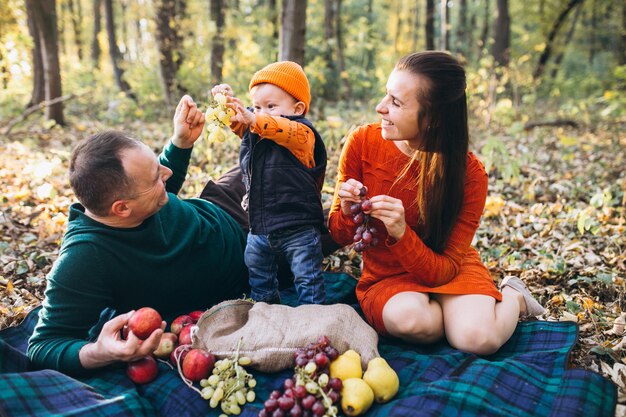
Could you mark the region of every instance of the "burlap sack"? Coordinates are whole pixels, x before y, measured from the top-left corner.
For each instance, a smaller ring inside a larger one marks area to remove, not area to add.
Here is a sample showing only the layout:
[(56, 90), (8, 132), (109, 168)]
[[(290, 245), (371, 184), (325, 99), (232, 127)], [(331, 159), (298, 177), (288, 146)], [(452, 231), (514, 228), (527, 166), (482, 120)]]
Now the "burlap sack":
[(216, 305), (202, 315), (192, 332), (193, 347), (211, 351), (216, 357), (221, 358), (229, 356), (235, 352), (241, 338), (240, 354), (250, 357), (253, 363), (251, 367), (263, 372), (273, 372), (295, 367), (294, 354), (296, 350), (318, 340), (321, 335), (329, 337), (331, 344), (341, 353), (351, 348), (361, 354), (363, 369), (372, 358), (380, 356), (377, 349), (378, 335), (356, 312), (353, 308), (345, 304), (323, 305), (306, 305), (294, 307), (241, 300), (229, 300)]

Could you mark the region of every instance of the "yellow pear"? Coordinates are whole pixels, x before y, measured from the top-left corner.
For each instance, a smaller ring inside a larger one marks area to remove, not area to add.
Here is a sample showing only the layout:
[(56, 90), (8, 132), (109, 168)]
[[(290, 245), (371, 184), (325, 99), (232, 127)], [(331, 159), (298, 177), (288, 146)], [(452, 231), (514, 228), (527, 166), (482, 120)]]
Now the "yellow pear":
[(379, 357), (371, 360), (368, 364), (367, 369), (363, 376), (363, 380), (370, 386), (373, 391), (376, 402), (380, 403), (384, 403), (392, 399), (397, 394), (399, 387), (399, 379), (397, 373), (389, 365), (384, 358)]
[(341, 394), (341, 407), (345, 414), (349, 416), (356, 416), (365, 413), (371, 406), (374, 400), (374, 393), (368, 384), (363, 380), (359, 378), (349, 378), (343, 381), (343, 386)]
[(330, 363), (329, 369), (330, 371), (330, 376), (341, 379), (342, 381), (349, 378), (362, 378), (362, 371), (361, 358), (359, 353), (353, 350), (347, 350)]

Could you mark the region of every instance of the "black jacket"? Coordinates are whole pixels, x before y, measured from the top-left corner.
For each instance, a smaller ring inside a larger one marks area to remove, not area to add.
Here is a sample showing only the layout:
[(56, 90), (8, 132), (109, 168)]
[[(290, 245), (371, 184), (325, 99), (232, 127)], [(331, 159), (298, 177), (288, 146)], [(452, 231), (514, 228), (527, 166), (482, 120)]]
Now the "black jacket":
[(312, 225), (324, 230), (324, 219), (321, 198), (321, 194), (327, 162), (327, 154), (322, 138), (310, 122), (304, 116), (284, 116), (291, 120), (304, 124), (313, 131), (315, 138), (314, 155), (315, 167), (307, 168), (286, 148), (270, 140), (262, 140), (258, 134), (251, 133), (249, 129), (243, 135), (240, 152), (240, 163), (248, 196), (248, 212), (250, 229), (253, 234), (265, 235), (282, 228), (307, 225)]

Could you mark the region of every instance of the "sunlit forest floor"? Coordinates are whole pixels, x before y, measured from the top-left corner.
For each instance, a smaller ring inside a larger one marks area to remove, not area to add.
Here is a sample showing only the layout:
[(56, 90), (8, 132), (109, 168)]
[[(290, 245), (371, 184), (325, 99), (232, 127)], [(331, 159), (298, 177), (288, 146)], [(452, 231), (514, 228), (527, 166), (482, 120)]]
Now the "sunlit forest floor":
[[(626, 137), (623, 123), (601, 128), (536, 128), (515, 133), (473, 132), (474, 142), (472, 147), (483, 161), (489, 162), (490, 190), (483, 219), (474, 242), (496, 282), (509, 273), (521, 276), (549, 311), (543, 319), (576, 321), (579, 325), (579, 343), (571, 357), (571, 366), (594, 370), (613, 380), (620, 388), (618, 415), (626, 410), (625, 295), (626, 279), (626, 174)], [(0, 220), (0, 329), (19, 324), (26, 314), (40, 303), (45, 287), (45, 277), (58, 253), (59, 244), (65, 229), (68, 206), (74, 200), (66, 175), (69, 155), (72, 145), (90, 133), (108, 127), (93, 121), (86, 121), (63, 128), (45, 129), (35, 123), (22, 123), (8, 136), (0, 137), (0, 181), (2, 185)], [(232, 138), (221, 144), (207, 144), (204, 139), (194, 152), (194, 163), (184, 190), (184, 196), (196, 196), (209, 176), (215, 177), (237, 161), (237, 138)], [(330, 158), (324, 195), (325, 204), (329, 204), (340, 150), (340, 138), (354, 122), (327, 117), (321, 124), (324, 129), (335, 132), (327, 143)], [(169, 124), (134, 122), (123, 125), (124, 129), (145, 140), (158, 151), (169, 133)], [(344, 249), (328, 257), (324, 266), (329, 270), (344, 270), (358, 276), (360, 259), (352, 250)], [(518, 169), (513, 175), (507, 170)]]

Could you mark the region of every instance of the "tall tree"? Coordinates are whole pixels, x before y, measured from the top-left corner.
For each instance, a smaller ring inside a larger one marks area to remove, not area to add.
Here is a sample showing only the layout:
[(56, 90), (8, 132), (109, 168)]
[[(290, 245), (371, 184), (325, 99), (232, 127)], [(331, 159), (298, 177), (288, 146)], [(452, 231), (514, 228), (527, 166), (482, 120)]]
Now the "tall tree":
[(426, 0), (426, 17), (425, 28), (426, 50), (435, 50), (434, 41), (434, 0)]
[(533, 74), (533, 78), (537, 79), (541, 77), (545, 71), (545, 67), (552, 53), (554, 41), (566, 19), (569, 14), (578, 4), (582, 3), (583, 0), (569, 0), (568, 3), (555, 20), (549, 33), (546, 45), (540, 57), (536, 68)]
[(568, 46), (573, 36), (582, 7), (582, 2), (577, 6), (569, 29), (565, 37), (564, 43), (560, 51), (556, 57), (554, 62), (554, 66), (552, 67), (551, 76), (554, 80), (560, 68), (560, 65), (562, 61)]
[(215, 25), (216, 31), (212, 41), (211, 52), (211, 84), (218, 84), (222, 82), (223, 72), (223, 58), (225, 50), (223, 33), (225, 21), (225, 4), (224, 0), (210, 0), (210, 19)]
[(483, 24), (481, 33), (480, 38), (480, 44), (479, 57), (481, 57), (484, 51), (488, 47), (489, 33), (489, 26), (491, 21), (490, 14), (490, 0), (485, 0), (484, 9), (483, 20)]
[(33, 46), (31, 51), (33, 75), (33, 87), (31, 97), (26, 107), (27, 108), (40, 103), (45, 100), (45, 78), (42, 58), (43, 54), (36, 20), (31, 7), (27, 7), (27, 21), (30, 34), (33, 40)]
[(344, 88), (346, 92), (346, 97), (351, 97), (352, 93), (350, 82), (348, 77), (344, 76), (345, 72), (345, 66), (344, 45), (343, 37), (342, 14), (342, 0), (337, 0), (337, 8), (335, 17), (336, 21), (335, 26), (336, 31), (337, 57), (337, 68), (341, 79), (342, 79)]
[(280, 60), (290, 60), (304, 66), (305, 62), (305, 55), (306, 19), (307, 0), (283, 0), (283, 4), (281, 16)]
[(447, 50), (449, 46), (449, 33), (448, 29), (449, 25), (449, 17), (448, 10), (447, 6), (448, 0), (440, 0), (440, 50)]
[(179, 90), (177, 80), (177, 74), (183, 59), (182, 54), (179, 48), (182, 41), (178, 28), (177, 19), (177, 0), (155, 0), (156, 12), (157, 34), (157, 40), (159, 51), (159, 57), (161, 80), (163, 85), (165, 102), (168, 108), (171, 107), (174, 102), (179, 95)]
[(510, 45), (510, 18), (508, 4), (508, 0), (497, 0), (497, 15), (495, 23), (494, 36), (494, 43), (492, 49), (492, 54), (497, 64), (504, 67), (508, 66), (510, 57), (509, 51)]
[[(26, 0), (26, 5), (28, 10), (32, 15), (39, 40), (41, 48), (41, 55), (44, 73), (44, 84), (45, 100), (48, 101), (61, 97), (62, 93), (62, 87), (59, 61), (58, 40), (57, 20), (56, 15), (56, 4), (55, 0)], [(62, 102), (58, 102), (45, 107), (45, 116), (47, 120), (53, 120), (60, 125), (64, 125), (63, 106)]]
[(622, 36), (620, 36), (620, 47), (617, 54), (617, 63), (620, 65), (626, 65), (626, 3), (622, 2)]
[(336, 0), (324, 0), (324, 36), (325, 40), (324, 45), (325, 51), (324, 51), (326, 67), (325, 69), (326, 81), (323, 87), (323, 97), (328, 101), (336, 101), (338, 96), (339, 82), (339, 75), (337, 70), (336, 53), (336, 33), (335, 29), (337, 6)]
[(82, 34), (81, 28), (82, 22), (82, 9), (80, 0), (77, 0), (75, 4), (73, 0), (68, 0), (68, 9), (72, 25), (74, 36), (74, 40), (77, 50), (77, 54), (80, 61), (83, 57)]
[[(591, 25), (589, 37), (589, 48), (588, 63), (591, 65), (594, 59), (596, 50), (596, 39), (598, 26), (597, 23), (597, 10), (598, 4), (597, 0), (592, 0), (591, 7)], [(626, 10), (626, 7), (623, 9)]]
[(269, 9), (270, 19), (272, 26), (272, 44), (273, 48), (268, 48), (270, 55), (269, 61), (273, 61), (277, 60), (280, 41), (279, 38), (279, 13), (278, 9), (277, 0), (269, 0)]
[(467, 38), (470, 34), (468, 30), (467, 9), (467, 0), (460, 0), (458, 8), (458, 19), (456, 35), (456, 51), (462, 54), (467, 58), (469, 54), (469, 48), (467, 47), (471, 41)]
[(132, 91), (129, 85), (123, 77), (124, 76), (124, 72), (121, 66), (122, 62), (121, 54), (117, 44), (115, 29), (114, 13), (112, 0), (104, 0), (104, 6), (105, 14), (107, 37), (108, 37), (109, 51), (115, 79), (118, 88), (125, 93), (127, 97), (136, 100), (136, 96)]
[(416, 52), (417, 48), (417, 42), (419, 38), (419, 33), (420, 11), (419, 13), (420, 7), (419, 0), (415, 0), (413, 3), (413, 9), (412, 14), (413, 18), (413, 22), (411, 26), (411, 34), (412, 32), (411, 41), (411, 49)]
[(94, 68), (99, 68), (100, 62), (100, 58), (101, 50), (99, 40), (99, 35), (101, 31), (101, 6), (102, 0), (92, 0), (92, 9), (94, 18), (93, 31), (91, 45), (91, 56), (92, 64)]

